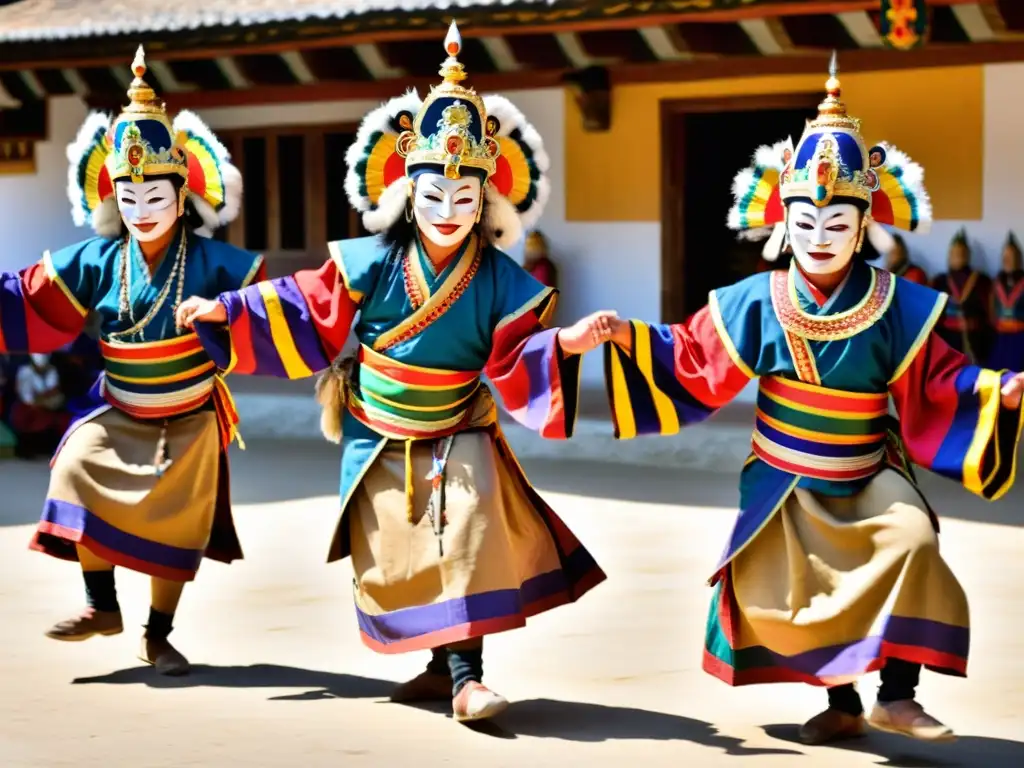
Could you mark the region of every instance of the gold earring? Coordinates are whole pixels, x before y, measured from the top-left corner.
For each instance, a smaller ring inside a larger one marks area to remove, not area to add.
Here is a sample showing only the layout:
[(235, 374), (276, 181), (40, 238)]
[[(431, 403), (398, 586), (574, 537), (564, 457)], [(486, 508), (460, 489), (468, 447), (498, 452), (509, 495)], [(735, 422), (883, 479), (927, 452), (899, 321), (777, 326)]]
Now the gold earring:
[(408, 200), (405, 209), (405, 218), (408, 223), (412, 223), (414, 219), (412, 201)]
[(179, 191), (178, 210), (178, 217), (180, 218), (184, 215), (186, 196), (187, 192), (186, 185), (183, 183)]

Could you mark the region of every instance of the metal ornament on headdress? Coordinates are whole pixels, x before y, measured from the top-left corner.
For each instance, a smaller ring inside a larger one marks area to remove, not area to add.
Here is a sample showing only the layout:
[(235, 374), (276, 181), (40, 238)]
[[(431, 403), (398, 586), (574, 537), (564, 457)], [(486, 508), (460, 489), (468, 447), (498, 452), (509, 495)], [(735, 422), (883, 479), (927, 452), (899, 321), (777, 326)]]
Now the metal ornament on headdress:
[(185, 137), (175, 137), (164, 103), (143, 78), (147, 70), (143, 48), (140, 44), (132, 65), (134, 77), (127, 92), (129, 103), (115, 120), (112, 129), (113, 152), (107, 160), (111, 181), (128, 178), (137, 184), (147, 175), (152, 176), (175, 174), (187, 179), (188, 172), (186, 156), (183, 147)]
[(399, 136), (396, 146), (399, 154), (406, 158), (406, 170), (409, 175), (416, 167), (435, 166), (449, 179), (461, 178), (463, 167), (481, 170), (487, 178), (494, 173), (496, 159), (500, 151), (498, 143), (493, 137), (498, 127), (494, 120), (489, 120), (483, 100), (474, 90), (461, 84), (468, 78), (464, 67), (457, 57), (462, 48), (462, 38), (456, 25), (453, 21), (443, 44), (448, 55), (439, 71), (442, 81), (440, 85), (433, 87), (417, 113), (411, 130), (406, 130)]
[(872, 161), (860, 133), (860, 120), (849, 115), (842, 100), (837, 55), (833, 52), (829, 68), (829, 77), (825, 85), (826, 97), (819, 105), (817, 117), (808, 123), (803, 136), (796, 148), (793, 162), (784, 172), (781, 182), (782, 199), (807, 198), (820, 208), (829, 205), (834, 197), (847, 198), (870, 202), (872, 192), (877, 186), (877, 177), (869, 170)]

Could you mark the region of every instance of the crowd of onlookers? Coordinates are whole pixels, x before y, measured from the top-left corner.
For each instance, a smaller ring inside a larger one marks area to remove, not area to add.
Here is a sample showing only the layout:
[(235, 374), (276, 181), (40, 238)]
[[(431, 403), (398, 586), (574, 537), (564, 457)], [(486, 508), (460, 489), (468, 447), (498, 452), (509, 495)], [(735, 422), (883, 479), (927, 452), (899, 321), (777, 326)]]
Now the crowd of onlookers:
[(51, 354), (12, 354), (0, 356), (0, 456), (30, 459), (40, 456), (50, 457), (75, 414), (76, 402), (87, 394), (102, 370), (102, 361), (96, 341), (84, 333), (74, 342)]

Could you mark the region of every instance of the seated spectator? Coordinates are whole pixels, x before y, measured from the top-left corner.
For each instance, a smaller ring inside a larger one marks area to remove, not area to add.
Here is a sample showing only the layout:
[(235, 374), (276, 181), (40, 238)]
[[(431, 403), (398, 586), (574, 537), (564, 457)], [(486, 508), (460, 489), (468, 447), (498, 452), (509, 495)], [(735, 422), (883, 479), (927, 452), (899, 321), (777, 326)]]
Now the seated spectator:
[(18, 442), (16, 454), (23, 458), (33, 458), (38, 454), (52, 454), (70, 423), (70, 416), (65, 407), (66, 398), (61, 390), (59, 374), (47, 354), (31, 354), (28, 362), (18, 369), (15, 382), (16, 401), (12, 405), (10, 421)]

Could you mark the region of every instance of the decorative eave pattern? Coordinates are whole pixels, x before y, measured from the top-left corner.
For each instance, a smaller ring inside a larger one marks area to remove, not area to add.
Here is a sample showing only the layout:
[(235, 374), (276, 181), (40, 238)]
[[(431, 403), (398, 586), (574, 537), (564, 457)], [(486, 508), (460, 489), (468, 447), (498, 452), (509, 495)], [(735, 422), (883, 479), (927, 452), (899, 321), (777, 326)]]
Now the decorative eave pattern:
[[(84, 19), (94, 26), (77, 27), (75, 39), (0, 44), (0, 110), (58, 95), (76, 94), (95, 105), (119, 106), (132, 75), (127, 67), (140, 41), (146, 45), (152, 85), (176, 108), (310, 99), (381, 98), (410, 86), (427, 87), (436, 80), (439, 45), (450, 17), (458, 18), (466, 41), (462, 57), (478, 88), (490, 90), (558, 85), (566, 74), (595, 67), (608, 68), (612, 82), (701, 79), (753, 74), (782, 74), (822, 68), (831, 50), (840, 50), (845, 70), (1024, 59), (1024, 0), (931, 0), (929, 42), (922, 50), (909, 53), (883, 51), (877, 0), (662, 0), (602, 2), (595, 0), (451, 0), (447, 4), (417, 0), (232, 0), (179, 0), (171, 11), (164, 1), (23, 0), (0, 8), (0, 36), (17, 33), (6, 26), (18, 10), (22, 29), (55, 34)], [(80, 35), (101, 34), (102, 23), (127, 25), (127, 17), (163, 32), (89, 38)], [(253, 26), (222, 26), (227, 20), (271, 18), (289, 20)], [(26, 15), (31, 10), (46, 17), (31, 26)], [(165, 31), (172, 24), (184, 25), (178, 33)], [(61, 25), (51, 22), (59, 14), (68, 14)]]

